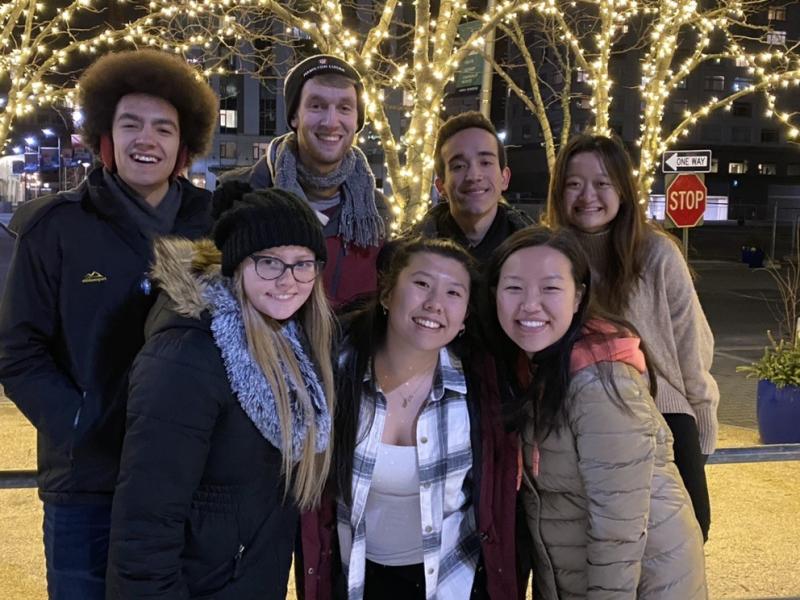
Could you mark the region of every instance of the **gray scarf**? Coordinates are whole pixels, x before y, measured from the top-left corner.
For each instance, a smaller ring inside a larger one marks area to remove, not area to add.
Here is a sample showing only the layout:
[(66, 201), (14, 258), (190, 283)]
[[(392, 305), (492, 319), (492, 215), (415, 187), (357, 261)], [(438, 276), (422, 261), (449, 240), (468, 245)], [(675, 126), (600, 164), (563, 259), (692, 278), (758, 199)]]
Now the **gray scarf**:
[[(243, 409), (265, 439), (278, 449), (282, 449), (281, 427), (273, 391), (259, 366), (253, 359), (249, 350), (240, 306), (230, 289), (230, 280), (226, 278), (211, 283), (206, 289), (205, 296), (209, 302), (212, 319), (211, 328), (215, 343), (220, 350), (231, 387)], [(303, 409), (296, 401), (298, 385), (282, 362), (280, 368), (288, 384), (291, 400), (290, 405), (292, 417), (292, 458), (294, 462), (299, 461), (309, 428), (309, 418), (313, 418), (316, 425), (315, 451), (319, 453), (325, 450), (329, 442), (331, 431), (331, 418), (317, 372), (304, 347), (305, 336), (301, 326), (291, 319), (282, 328), (281, 333), (289, 344), (297, 360), (305, 389), (314, 408), (314, 414), (310, 416), (303, 413)]]
[(275, 140), (277, 147), (273, 169), (273, 186), (289, 190), (309, 201), (302, 187), (313, 189), (322, 189), (341, 188), (341, 209), (339, 217), (337, 234), (348, 244), (352, 243), (360, 247), (379, 246), (384, 236), (385, 226), (375, 204), (375, 181), (366, 157), (358, 147), (354, 146), (347, 151), (340, 166), (330, 174), (322, 176), (311, 172), (297, 158), (297, 141), (295, 133), (291, 132)]
[(104, 183), (113, 197), (121, 202), (128, 214), (145, 237), (150, 238), (170, 233), (174, 227), (175, 221), (181, 205), (181, 183), (176, 179), (171, 182), (163, 199), (156, 207), (150, 205), (134, 190), (121, 179), (118, 174), (113, 174), (103, 168)]

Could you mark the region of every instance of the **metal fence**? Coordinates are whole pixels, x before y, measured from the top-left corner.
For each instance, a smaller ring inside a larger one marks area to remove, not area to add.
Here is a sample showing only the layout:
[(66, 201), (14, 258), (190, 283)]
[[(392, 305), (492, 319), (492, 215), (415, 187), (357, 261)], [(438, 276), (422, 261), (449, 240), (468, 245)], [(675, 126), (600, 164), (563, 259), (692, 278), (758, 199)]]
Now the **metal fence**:
[[(785, 444), (781, 445), (769, 445), (734, 448), (719, 448), (709, 457), (707, 465), (723, 464), (771, 462), (780, 461), (793, 461), (800, 460), (800, 444)], [(0, 489), (11, 489), (36, 488), (36, 470), (1, 470), (0, 475)]]

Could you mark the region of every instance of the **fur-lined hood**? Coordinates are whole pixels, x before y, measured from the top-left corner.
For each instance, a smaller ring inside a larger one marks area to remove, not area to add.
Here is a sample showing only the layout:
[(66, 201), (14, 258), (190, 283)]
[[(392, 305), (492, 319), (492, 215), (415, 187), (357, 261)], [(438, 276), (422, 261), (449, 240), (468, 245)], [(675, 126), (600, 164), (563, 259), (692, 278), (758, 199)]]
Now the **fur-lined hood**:
[[(221, 274), (221, 254), (210, 239), (191, 241), (179, 238), (163, 238), (156, 241), (154, 247), (155, 260), (151, 275), (164, 294), (148, 320), (153, 332), (178, 327), (207, 327), (222, 358), (231, 388), (241, 407), (266, 439), (279, 450), (283, 447), (280, 421), (273, 392), (262, 370), (250, 353), (240, 305), (231, 290), (231, 280)], [(310, 418), (316, 422), (315, 450), (320, 453), (327, 447), (331, 429), (331, 417), (326, 406), (325, 395), (311, 355), (307, 350), (308, 342), (301, 324), (294, 319), (280, 324), (280, 333), (294, 355), (301, 378), (296, 382), (281, 360), (280, 367), (287, 381), (290, 395), (294, 398), (299, 388), (304, 388), (311, 404), (309, 416), (293, 399), (291, 403), (292, 433), (292, 461), (300, 460)]]
[(154, 264), (151, 270), (151, 277), (172, 302), (171, 309), (182, 316), (198, 319), (210, 306), (206, 291), (211, 283), (221, 281), (223, 277), (220, 272), (221, 254), (210, 238), (193, 241), (176, 237), (157, 238), (154, 244)]

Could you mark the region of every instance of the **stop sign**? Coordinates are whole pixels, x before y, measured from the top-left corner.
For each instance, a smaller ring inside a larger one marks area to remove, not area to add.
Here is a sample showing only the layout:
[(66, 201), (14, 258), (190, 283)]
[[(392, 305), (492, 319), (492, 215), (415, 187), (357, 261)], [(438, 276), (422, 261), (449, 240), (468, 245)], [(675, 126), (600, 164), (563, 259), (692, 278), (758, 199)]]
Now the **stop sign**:
[(666, 215), (672, 220), (676, 227), (683, 228), (695, 227), (703, 217), (706, 207), (707, 189), (702, 179), (697, 174), (689, 173), (679, 175), (671, 182), (666, 191)]

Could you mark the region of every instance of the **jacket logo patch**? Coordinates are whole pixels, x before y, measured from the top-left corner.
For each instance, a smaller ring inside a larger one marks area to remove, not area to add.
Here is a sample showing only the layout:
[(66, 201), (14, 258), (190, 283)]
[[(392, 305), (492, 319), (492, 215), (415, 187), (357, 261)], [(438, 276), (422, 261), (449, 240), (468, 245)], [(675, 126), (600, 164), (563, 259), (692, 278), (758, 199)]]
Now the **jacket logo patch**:
[(97, 283), (106, 281), (108, 279), (103, 275), (97, 271), (93, 271), (88, 273), (83, 277), (82, 282), (83, 284), (90, 283)]

